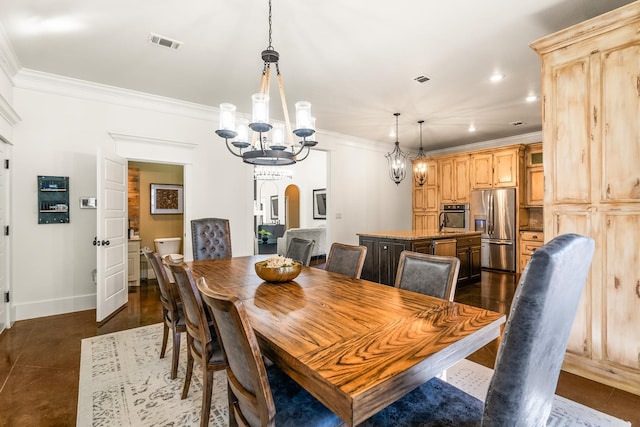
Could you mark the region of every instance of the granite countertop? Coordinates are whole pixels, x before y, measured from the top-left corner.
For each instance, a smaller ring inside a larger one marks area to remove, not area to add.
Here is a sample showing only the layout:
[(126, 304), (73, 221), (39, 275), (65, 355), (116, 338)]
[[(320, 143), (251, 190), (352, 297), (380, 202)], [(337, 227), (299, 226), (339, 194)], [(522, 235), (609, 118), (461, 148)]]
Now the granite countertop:
[(445, 231), (443, 232), (436, 230), (403, 230), (399, 231), (366, 232), (357, 233), (357, 235), (362, 236), (382, 238), (387, 238), (399, 240), (412, 240), (435, 239), (453, 238), (467, 236), (478, 236), (482, 233), (479, 231), (459, 231), (449, 232)]

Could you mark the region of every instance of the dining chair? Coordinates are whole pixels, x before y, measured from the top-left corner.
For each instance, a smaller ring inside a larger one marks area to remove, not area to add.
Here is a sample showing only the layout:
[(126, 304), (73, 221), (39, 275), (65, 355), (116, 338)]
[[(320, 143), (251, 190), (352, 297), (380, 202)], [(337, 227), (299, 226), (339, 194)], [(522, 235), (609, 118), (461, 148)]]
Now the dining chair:
[(399, 260), (395, 283), (395, 287), (416, 292), (435, 297), (448, 300), (453, 302), (460, 265), (460, 261), (457, 257), (433, 255), (409, 251), (402, 251)]
[(171, 379), (176, 379), (177, 373), (180, 350), (180, 341), (181, 333), (186, 332), (185, 319), (183, 309), (178, 290), (173, 282), (171, 282), (166, 269), (165, 269), (159, 256), (147, 248), (143, 248), (142, 252), (149, 261), (155, 274), (160, 291), (160, 299), (162, 307), (164, 328), (163, 329), (163, 337), (160, 355), (160, 358), (164, 358), (168, 340), (168, 334), (170, 329), (172, 333), (173, 343), (171, 373)]
[(194, 358), (198, 360), (203, 369), (202, 402), (200, 426), (208, 426), (212, 394), (213, 372), (225, 369), (226, 365), (221, 346), (217, 338), (213, 322), (204, 306), (199, 292), (190, 269), (185, 263), (169, 265), (180, 293), (184, 308), (187, 338), (187, 368), (182, 395), (182, 400), (187, 397), (190, 386), (193, 369)]
[(327, 257), (325, 270), (345, 275), (354, 278), (360, 278), (366, 256), (367, 250), (365, 246), (350, 245), (336, 242), (334, 242), (331, 246), (329, 253)]
[(229, 220), (217, 218), (203, 218), (191, 220), (193, 260), (201, 260), (225, 258), (232, 258), (232, 252)]
[(438, 378), (433, 378), (366, 421), (363, 426), (419, 425), (423, 426), (446, 425), (515, 426), (545, 426), (550, 413), (555, 391), (569, 336), (580, 298), (585, 285), (594, 251), (594, 240), (573, 233), (558, 236), (534, 252), (519, 281), (499, 348), (494, 370), (484, 403)]
[(310, 240), (298, 238), (292, 238), (289, 243), (285, 256), (301, 263), (301, 264), (305, 266), (309, 266), (313, 249), (315, 244), (315, 240)]
[(273, 364), (266, 369), (257, 339), (251, 325), (244, 305), (237, 297), (218, 294), (203, 286), (199, 286), (203, 298), (214, 316), (216, 328), (220, 337), (228, 365), (227, 370), (229, 406), (229, 425), (252, 426), (281, 426), (285, 427), (312, 426), (330, 427), (343, 425), (342, 420)]

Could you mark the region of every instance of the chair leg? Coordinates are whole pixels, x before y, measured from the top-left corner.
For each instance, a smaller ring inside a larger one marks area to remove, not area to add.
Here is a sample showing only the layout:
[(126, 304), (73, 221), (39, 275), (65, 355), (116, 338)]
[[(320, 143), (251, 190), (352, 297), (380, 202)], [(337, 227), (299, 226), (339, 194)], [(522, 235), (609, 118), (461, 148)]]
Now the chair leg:
[(177, 372), (179, 359), (180, 347), (180, 334), (174, 327), (173, 332), (173, 345), (172, 360), (171, 379), (175, 379), (177, 376)]
[(187, 368), (185, 377), (185, 381), (182, 394), (181, 399), (185, 399), (187, 397), (190, 386), (193, 368), (193, 364), (194, 360), (191, 351), (191, 339), (187, 334)]
[(213, 371), (207, 369), (207, 365), (205, 361), (203, 364), (203, 385), (202, 394), (203, 392), (202, 400), (201, 419), (200, 426), (205, 427), (209, 425), (209, 420), (211, 401), (212, 395), (213, 375)]
[(168, 340), (169, 327), (166, 322), (166, 319), (164, 323), (163, 336), (162, 345), (160, 354), (160, 358), (164, 358)]
[(227, 381), (228, 401), (228, 411), (229, 427), (238, 427), (238, 423), (235, 417), (235, 404), (237, 400), (236, 396), (233, 393)]

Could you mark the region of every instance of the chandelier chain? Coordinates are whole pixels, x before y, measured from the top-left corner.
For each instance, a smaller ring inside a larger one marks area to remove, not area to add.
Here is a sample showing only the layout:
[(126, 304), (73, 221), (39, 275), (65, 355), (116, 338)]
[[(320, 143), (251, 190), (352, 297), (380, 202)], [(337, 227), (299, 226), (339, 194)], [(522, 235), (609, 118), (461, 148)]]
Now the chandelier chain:
[(271, 0), (269, 0), (269, 5), (268, 24), (269, 30), (268, 35), (269, 43), (267, 49), (273, 49), (272, 42), (272, 7)]

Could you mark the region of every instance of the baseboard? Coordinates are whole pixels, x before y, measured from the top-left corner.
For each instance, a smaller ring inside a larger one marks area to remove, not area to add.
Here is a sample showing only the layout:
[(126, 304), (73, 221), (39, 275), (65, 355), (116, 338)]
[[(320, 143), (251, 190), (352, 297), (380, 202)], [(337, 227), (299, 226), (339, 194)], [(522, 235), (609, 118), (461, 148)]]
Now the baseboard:
[(12, 320), (16, 321), (42, 317), (80, 311), (88, 310), (96, 308), (96, 294), (89, 294), (66, 298), (62, 298), (23, 303), (17, 303), (13, 305), (15, 316)]

